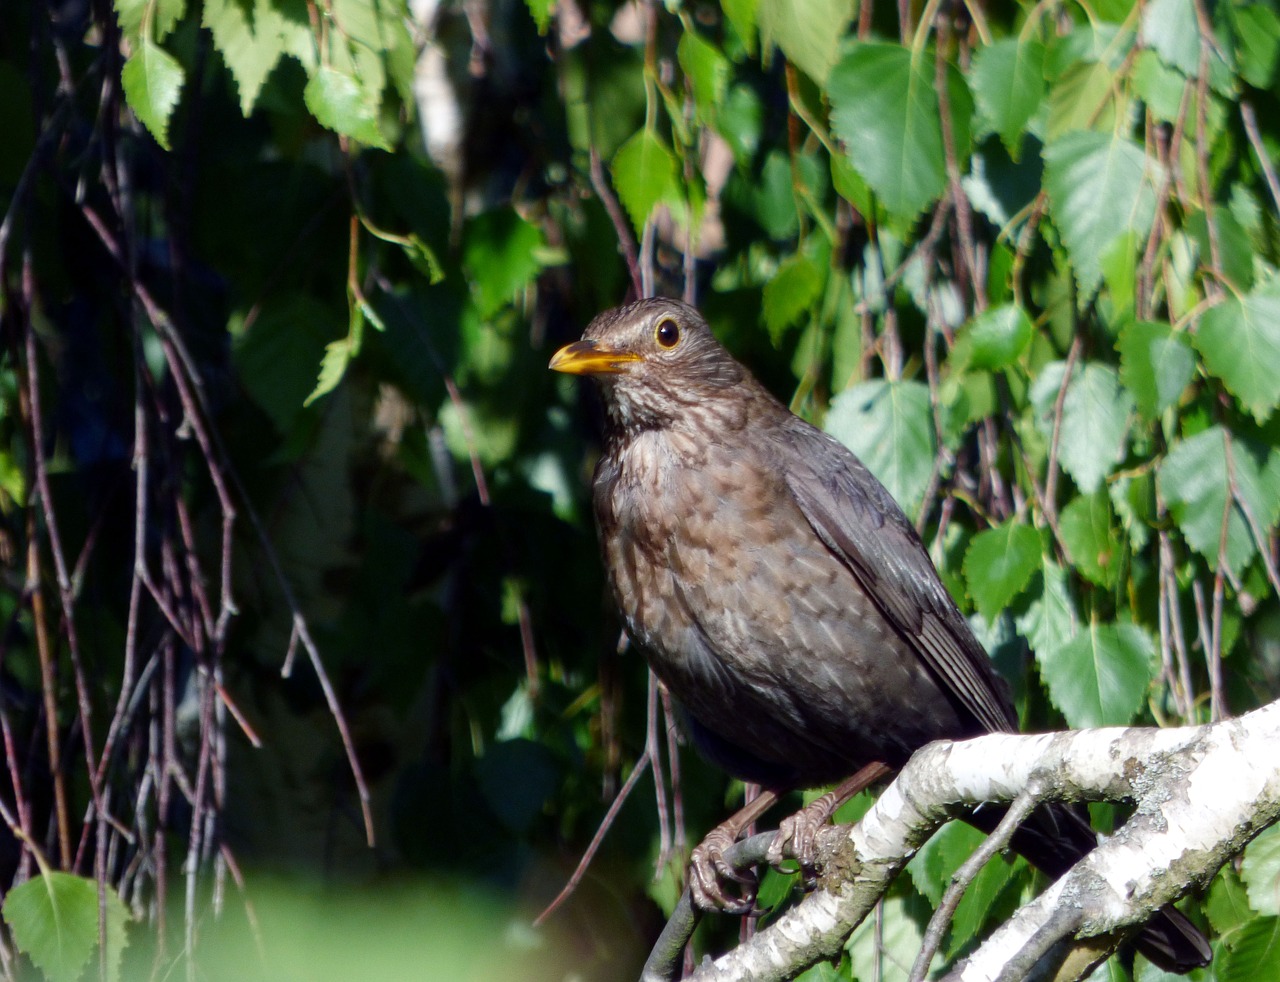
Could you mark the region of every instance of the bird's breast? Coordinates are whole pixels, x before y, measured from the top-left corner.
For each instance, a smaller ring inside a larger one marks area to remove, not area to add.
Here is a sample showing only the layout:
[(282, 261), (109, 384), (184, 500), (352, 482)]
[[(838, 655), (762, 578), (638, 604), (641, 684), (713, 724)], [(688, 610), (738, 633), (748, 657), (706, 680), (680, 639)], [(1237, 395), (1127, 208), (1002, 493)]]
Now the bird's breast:
[(931, 677), (849, 571), (812, 530), (770, 456), (704, 440), (698, 454), (685, 454), (681, 440), (659, 430), (611, 446), (596, 474), (595, 503), (605, 564), (615, 598), (630, 633), (662, 680), (700, 724), (757, 760), (784, 764), (813, 783), (837, 778), (869, 760), (900, 761), (933, 736), (915, 730), (950, 723), (902, 718), (884, 726), (877, 706), (945, 703)]

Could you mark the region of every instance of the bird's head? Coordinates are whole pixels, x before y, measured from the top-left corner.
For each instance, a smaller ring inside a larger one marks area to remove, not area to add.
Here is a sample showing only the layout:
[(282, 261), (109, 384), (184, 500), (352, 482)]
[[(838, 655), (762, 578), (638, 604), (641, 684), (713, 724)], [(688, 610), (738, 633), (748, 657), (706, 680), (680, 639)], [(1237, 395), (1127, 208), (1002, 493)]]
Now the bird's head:
[(592, 320), (581, 339), (557, 351), (549, 365), (551, 370), (594, 377), (601, 386), (611, 421), (626, 430), (668, 426), (684, 417), (691, 406), (704, 405), (743, 382), (748, 374), (719, 343), (698, 311), (685, 303), (662, 298), (651, 298), (606, 311)]

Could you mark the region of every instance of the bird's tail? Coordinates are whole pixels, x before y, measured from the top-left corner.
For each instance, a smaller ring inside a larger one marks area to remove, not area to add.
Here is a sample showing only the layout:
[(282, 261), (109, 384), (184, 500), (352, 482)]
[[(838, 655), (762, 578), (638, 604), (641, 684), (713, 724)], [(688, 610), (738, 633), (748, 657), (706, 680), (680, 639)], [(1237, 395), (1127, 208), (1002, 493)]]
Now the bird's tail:
[[(1096, 835), (1082, 809), (1062, 804), (1050, 804), (1039, 807), (1012, 836), (1010, 846), (1045, 874), (1057, 879), (1097, 846)], [(1183, 915), (1171, 905), (1158, 911), (1133, 938), (1134, 947), (1158, 967), (1169, 972), (1184, 974), (1209, 963), (1212, 954), (1207, 938)], [(967, 819), (969, 823), (990, 835), (1008, 810), (1003, 806), (987, 804), (979, 807)]]

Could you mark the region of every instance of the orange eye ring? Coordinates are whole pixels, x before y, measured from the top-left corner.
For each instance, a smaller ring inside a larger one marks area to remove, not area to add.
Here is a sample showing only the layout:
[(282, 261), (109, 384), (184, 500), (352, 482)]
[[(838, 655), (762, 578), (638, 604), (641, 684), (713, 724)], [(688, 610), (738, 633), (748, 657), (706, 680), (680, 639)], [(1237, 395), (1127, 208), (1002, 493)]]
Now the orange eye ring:
[(663, 317), (655, 327), (655, 340), (659, 347), (670, 350), (679, 344), (681, 337), (679, 326), (673, 318)]

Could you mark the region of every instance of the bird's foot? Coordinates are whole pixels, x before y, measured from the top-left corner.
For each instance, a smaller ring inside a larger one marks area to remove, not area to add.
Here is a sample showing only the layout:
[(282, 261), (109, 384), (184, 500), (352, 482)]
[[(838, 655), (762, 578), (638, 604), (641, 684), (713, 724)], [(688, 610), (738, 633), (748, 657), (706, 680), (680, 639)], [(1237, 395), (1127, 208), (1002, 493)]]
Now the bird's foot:
[(766, 853), (766, 861), (776, 869), (787, 858), (797, 860), (803, 875), (805, 889), (812, 889), (816, 886), (817, 848), (817, 832), (830, 820), (841, 806), (855, 795), (890, 773), (890, 769), (880, 762), (866, 765), (831, 791), (824, 794), (793, 815), (786, 818), (780, 823), (778, 832)]
[[(735, 843), (739, 830), (727, 824), (713, 829), (692, 852), (690, 870), (690, 889), (694, 905), (704, 910), (720, 910), (731, 914), (744, 915), (754, 911), (758, 880), (753, 870), (738, 870), (723, 859), (724, 853)], [(729, 882), (737, 885), (736, 894), (727, 889)]]
[(786, 859), (793, 859), (799, 864), (806, 890), (811, 889), (816, 885), (817, 847), (817, 831), (828, 822), (834, 810), (831, 805), (832, 794), (827, 794), (780, 822), (778, 831), (766, 854), (767, 862), (777, 870)]

